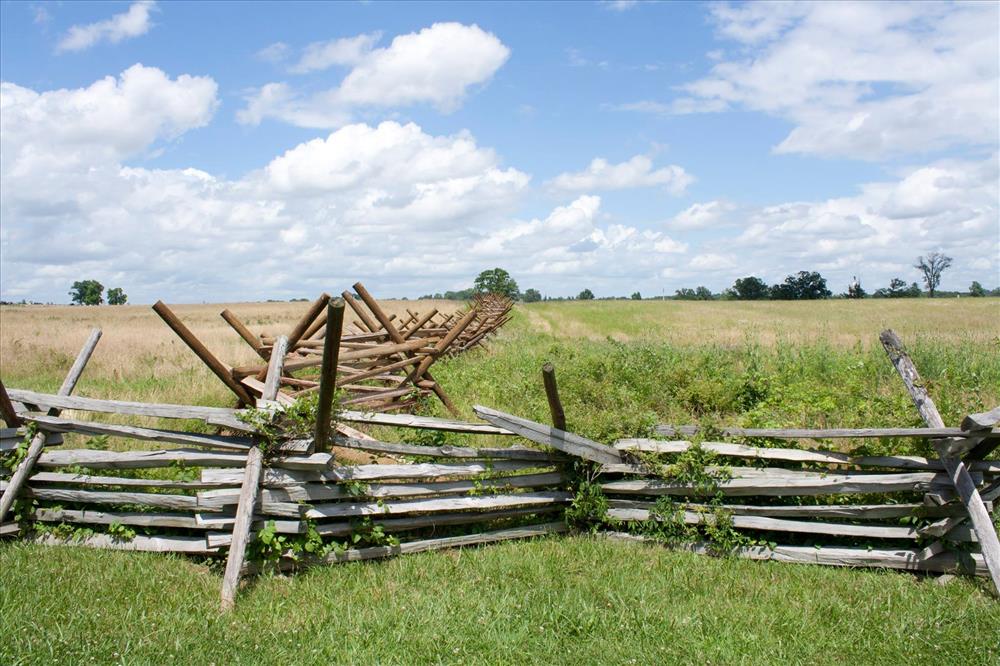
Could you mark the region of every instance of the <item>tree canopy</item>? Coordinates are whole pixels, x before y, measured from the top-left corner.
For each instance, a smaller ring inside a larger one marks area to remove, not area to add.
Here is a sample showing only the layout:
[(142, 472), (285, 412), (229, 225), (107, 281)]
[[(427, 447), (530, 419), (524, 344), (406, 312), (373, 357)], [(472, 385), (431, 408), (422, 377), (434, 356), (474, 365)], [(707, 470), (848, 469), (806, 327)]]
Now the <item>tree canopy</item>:
[(767, 284), (762, 280), (754, 276), (737, 279), (734, 284), (732, 290), (735, 294), (737, 299), (742, 300), (756, 300), (767, 299), (769, 294), (769, 289)]
[(523, 298), (524, 302), (528, 303), (539, 302), (542, 298), (541, 294), (538, 290), (531, 288), (525, 290), (523, 294)]
[(476, 293), (481, 294), (494, 294), (503, 295), (516, 300), (519, 296), (519, 289), (517, 284), (506, 270), (498, 267), (490, 270), (485, 270), (480, 273), (475, 280), (473, 287)]
[(827, 287), (825, 279), (817, 272), (800, 271), (796, 274), (787, 276), (784, 282), (770, 287), (770, 298), (777, 300), (808, 300), (828, 298), (833, 294)]
[(74, 282), (69, 293), (73, 303), (81, 305), (100, 305), (103, 301), (103, 292), (104, 288), (102, 284), (95, 280), (84, 280)]
[(925, 257), (921, 256), (917, 258), (917, 263), (913, 266), (921, 271), (929, 296), (933, 298), (936, 290), (940, 282), (943, 271), (951, 266), (952, 258), (938, 252), (931, 252)]
[(109, 288), (107, 295), (107, 300), (110, 305), (124, 305), (127, 301), (127, 296), (121, 287), (117, 287), (115, 288)]
[(589, 289), (583, 289), (576, 298), (579, 300), (592, 300), (595, 298), (593, 292)]

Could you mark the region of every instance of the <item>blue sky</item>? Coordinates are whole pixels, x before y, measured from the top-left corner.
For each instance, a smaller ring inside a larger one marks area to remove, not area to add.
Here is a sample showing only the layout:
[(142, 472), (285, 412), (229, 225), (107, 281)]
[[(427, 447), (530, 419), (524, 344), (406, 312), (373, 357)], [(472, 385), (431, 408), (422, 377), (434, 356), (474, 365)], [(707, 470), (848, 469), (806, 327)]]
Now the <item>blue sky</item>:
[(870, 292), (897, 276), (914, 281), (916, 255), (942, 250), (956, 259), (941, 286), (964, 290), (972, 280), (1000, 284), (998, 6), (993, 4), (405, 3), (4, 3), (0, 4), (0, 122), (0, 296), (62, 302), (73, 280), (90, 277), (125, 289), (133, 302), (252, 300), (338, 291), (359, 279), (380, 295), (411, 296), (467, 286), (481, 269), (503, 265), (525, 287), (555, 296), (573, 295), (586, 287), (601, 295), (657, 295), (703, 284), (717, 291), (752, 273), (772, 282), (798, 270), (820, 270), (837, 292), (856, 274)]

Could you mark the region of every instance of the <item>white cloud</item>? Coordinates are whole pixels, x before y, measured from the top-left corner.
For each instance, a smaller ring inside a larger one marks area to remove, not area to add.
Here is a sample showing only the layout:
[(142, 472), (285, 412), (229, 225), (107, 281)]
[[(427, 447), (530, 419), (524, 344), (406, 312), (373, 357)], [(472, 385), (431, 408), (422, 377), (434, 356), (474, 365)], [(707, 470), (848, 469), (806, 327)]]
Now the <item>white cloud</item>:
[(627, 110), (682, 113), (713, 112), (737, 108), (758, 111), (789, 120), (795, 127), (774, 149), (781, 153), (801, 153), (875, 160), (903, 155), (926, 153), (958, 145), (996, 147), (1000, 139), (1000, 47), (997, 36), (1000, 7), (995, 3), (752, 3), (738, 6), (714, 5), (711, 10), (720, 37), (737, 42), (736, 56), (717, 62), (707, 76), (680, 87), (684, 94), (670, 103), (639, 102), (619, 107)]
[(255, 57), (259, 60), (273, 64), (277, 64), (284, 61), (288, 56), (290, 49), (289, 45), (280, 41), (271, 44), (263, 48), (256, 53)]
[(555, 177), (549, 184), (553, 189), (565, 191), (610, 190), (657, 186), (663, 186), (673, 195), (681, 195), (694, 180), (681, 166), (671, 165), (654, 170), (651, 159), (643, 155), (636, 155), (626, 162), (612, 164), (603, 158), (595, 158), (584, 171), (563, 173)]
[(316, 42), (308, 45), (297, 63), (289, 68), (290, 72), (300, 74), (327, 69), (334, 66), (353, 66), (362, 63), (370, 54), (374, 46), (381, 38), (381, 31), (348, 38), (336, 39), (324, 42)]
[(637, 0), (605, 0), (600, 4), (609, 10), (619, 12), (624, 12), (634, 8), (639, 4)]
[(114, 15), (108, 19), (90, 24), (71, 26), (57, 46), (57, 52), (76, 51), (87, 49), (103, 41), (114, 43), (140, 36), (148, 32), (152, 26), (150, 15), (157, 5), (151, 0), (141, 0), (132, 4), (126, 12)]
[(726, 217), (737, 208), (729, 202), (716, 200), (702, 203), (695, 203), (666, 222), (667, 228), (678, 230), (692, 230), (716, 227), (727, 223)]
[(310, 94), (300, 93), (284, 83), (270, 83), (247, 95), (247, 107), (236, 114), (240, 123), (257, 124), (268, 116), (303, 127), (334, 128), (349, 122), (353, 111), (358, 108), (407, 106), (420, 103), (428, 103), (446, 113), (459, 107), (470, 88), (488, 82), (509, 57), (510, 51), (496, 36), (474, 25), (468, 26), (457, 23), (437, 23), (418, 32), (399, 35), (385, 48), (372, 49), (379, 36), (374, 34), (310, 45), (292, 70), (302, 73), (337, 65), (354, 65), (336, 88)]

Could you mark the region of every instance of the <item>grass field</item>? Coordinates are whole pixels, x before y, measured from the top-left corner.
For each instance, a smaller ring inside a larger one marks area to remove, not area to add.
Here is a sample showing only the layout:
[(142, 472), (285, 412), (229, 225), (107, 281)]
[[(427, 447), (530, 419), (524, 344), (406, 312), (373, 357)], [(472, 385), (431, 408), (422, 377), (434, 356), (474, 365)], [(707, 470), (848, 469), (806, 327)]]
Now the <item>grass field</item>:
[[(413, 556), (390, 562), (346, 565), (315, 570), (292, 578), (263, 577), (244, 593), (233, 616), (217, 615), (219, 570), (182, 558), (65, 548), (47, 549), (10, 542), (0, 544), (0, 663), (11, 663), (637, 663), (997, 663), (1000, 658), (1000, 606), (978, 581), (956, 580), (947, 585), (912, 575), (716, 559), (581, 536)], [(555, 362), (570, 428), (602, 441), (646, 433), (654, 422), (802, 426), (918, 425), (920, 420), (876, 339), (882, 327), (899, 331), (947, 422), (956, 423), (964, 414), (1000, 404), (1000, 299), (897, 301), (834, 301), (807, 303), (645, 302), (544, 303), (518, 307), (516, 317), (486, 349), (441, 362), (433, 370), (468, 418), (477, 402), (543, 421), (548, 414), (538, 368), (547, 360)], [(0, 308), (0, 374), (9, 386), (54, 391), (93, 324), (106, 333), (76, 393), (84, 396), (228, 405), (227, 391), (145, 306), (111, 308), (11, 307)], [(253, 357), (218, 315), (222, 305), (177, 306), (176, 311), (225, 362), (237, 364)], [(254, 330), (287, 331), (305, 308), (305, 303), (230, 305)], [(864, 444), (869, 451), (920, 452), (920, 447), (899, 440)], [(427, 302), (394, 303), (422, 311)], [(426, 413), (443, 414), (439, 404), (429, 403)]]

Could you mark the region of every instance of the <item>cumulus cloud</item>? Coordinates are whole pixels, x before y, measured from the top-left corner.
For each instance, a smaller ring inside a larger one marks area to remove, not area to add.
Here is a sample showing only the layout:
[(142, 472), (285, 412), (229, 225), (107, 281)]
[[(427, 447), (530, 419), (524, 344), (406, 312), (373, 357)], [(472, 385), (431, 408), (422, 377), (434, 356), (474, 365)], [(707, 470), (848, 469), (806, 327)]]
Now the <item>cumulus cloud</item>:
[(240, 123), (257, 124), (270, 117), (304, 127), (333, 128), (346, 124), (356, 108), (407, 106), (422, 103), (430, 104), (446, 113), (459, 107), (470, 88), (488, 82), (509, 57), (510, 51), (496, 36), (474, 25), (469, 26), (457, 23), (436, 23), (418, 32), (396, 36), (386, 48), (373, 48), (380, 36), (376, 33), (310, 45), (292, 68), (292, 72), (303, 73), (340, 65), (352, 67), (337, 87), (317, 93), (302, 93), (281, 82), (270, 83), (249, 93), (246, 98), (247, 106), (236, 115)]
[(615, 164), (609, 163), (605, 158), (595, 158), (585, 170), (578, 172), (569, 172), (558, 175), (549, 184), (552, 189), (565, 191), (606, 190), (616, 190), (643, 187), (662, 186), (674, 195), (682, 194), (695, 179), (681, 167), (673, 164), (654, 170), (651, 158), (641, 155), (637, 155), (625, 162)]
[(142, 35), (148, 32), (152, 26), (150, 16), (157, 4), (151, 0), (141, 0), (132, 4), (127, 11), (114, 15), (109, 19), (89, 24), (71, 26), (57, 46), (57, 52), (76, 51), (84, 50), (104, 41), (115, 43)]
[(720, 226), (729, 222), (727, 216), (736, 210), (736, 206), (729, 202), (717, 200), (713, 201), (693, 204), (666, 222), (667, 228), (678, 230), (690, 230), (705, 229)]
[(758, 111), (791, 121), (793, 129), (774, 149), (780, 153), (797, 153), (876, 160), (931, 152), (958, 145), (995, 147), (1000, 139), (1000, 55), (996, 33), (1000, 10), (996, 3), (801, 3), (713, 4), (711, 13), (719, 38), (737, 43), (729, 58), (722, 54), (707, 76), (680, 86), (680, 96), (669, 102), (643, 101), (617, 105), (622, 110), (677, 114), (742, 110)]

